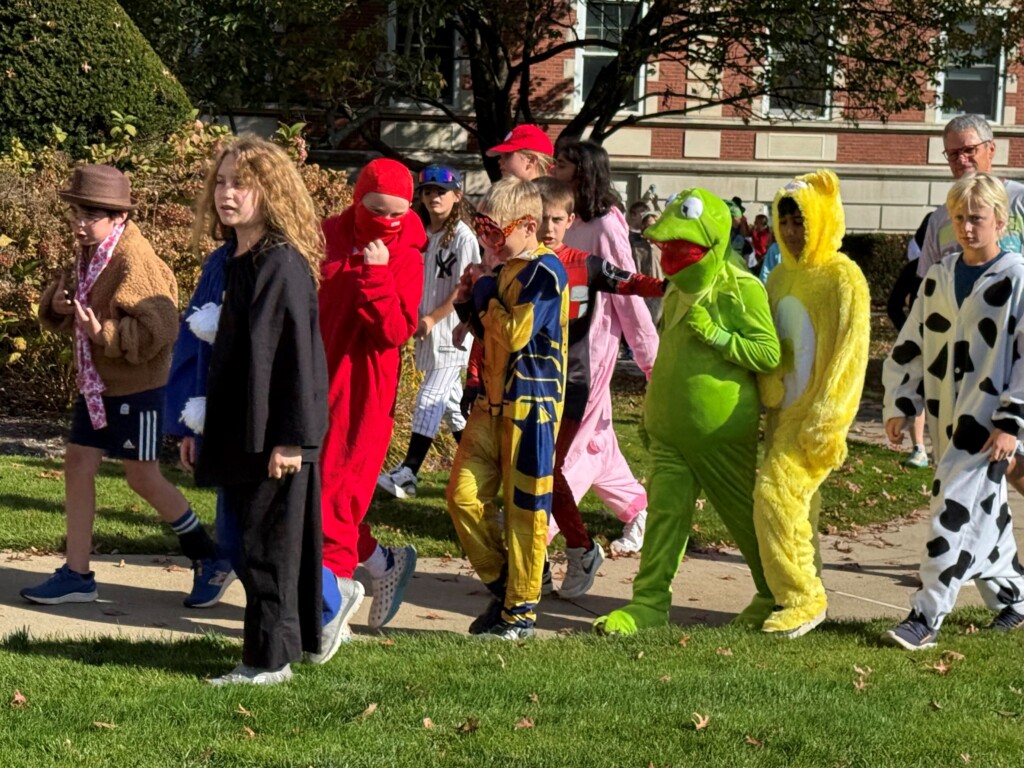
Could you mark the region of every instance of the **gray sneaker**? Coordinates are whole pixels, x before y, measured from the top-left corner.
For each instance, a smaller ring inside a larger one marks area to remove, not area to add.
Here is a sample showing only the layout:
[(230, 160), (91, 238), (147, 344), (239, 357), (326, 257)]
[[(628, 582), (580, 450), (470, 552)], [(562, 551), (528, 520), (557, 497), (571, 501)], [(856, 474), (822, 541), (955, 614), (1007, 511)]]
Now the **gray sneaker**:
[(321, 649), (319, 653), (311, 653), (306, 656), (310, 663), (319, 665), (327, 663), (339, 649), (342, 643), (350, 641), (352, 637), (349, 621), (354, 615), (364, 598), (365, 592), (363, 585), (354, 579), (338, 578), (338, 585), (342, 600), (338, 613), (322, 628)]
[(604, 562), (605, 556), (600, 544), (592, 541), (592, 547), (588, 552), (583, 548), (566, 548), (567, 572), (558, 591), (559, 596), (563, 598), (574, 598), (586, 594), (592, 586), (600, 566)]
[(378, 477), (377, 486), (398, 499), (407, 499), (416, 497), (418, 479), (409, 467), (403, 464), (395, 468), (391, 472), (382, 474)]
[(486, 631), (476, 636), (485, 640), (496, 640), (513, 641), (524, 640), (534, 637), (535, 631), (532, 622), (528, 624), (522, 622), (513, 624), (504, 621), (500, 621)]
[(217, 686), (236, 684), (265, 685), (273, 685), (291, 680), (293, 675), (290, 665), (286, 664), (278, 670), (270, 670), (251, 667), (243, 663), (239, 665), (231, 671), (219, 677), (207, 679), (210, 685)]

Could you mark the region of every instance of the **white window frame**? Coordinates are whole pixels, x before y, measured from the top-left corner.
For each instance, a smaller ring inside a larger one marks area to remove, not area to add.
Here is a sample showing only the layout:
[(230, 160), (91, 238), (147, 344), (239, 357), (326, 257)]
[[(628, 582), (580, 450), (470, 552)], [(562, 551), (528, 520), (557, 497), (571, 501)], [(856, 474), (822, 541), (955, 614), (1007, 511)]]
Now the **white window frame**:
[[(985, 116), (987, 121), (995, 125), (1002, 125), (1004, 120), (1006, 95), (1005, 87), (1007, 74), (1006, 51), (1000, 49), (997, 63), (994, 68), (995, 72), (996, 89), (995, 112), (992, 117)], [(938, 73), (936, 80), (935, 122), (944, 123), (952, 118), (966, 113), (962, 110), (950, 111), (943, 109), (943, 103), (945, 92), (946, 71), (944, 70)]]
[[(572, 107), (574, 113), (579, 111), (584, 102), (582, 91), (584, 71), (584, 61), (587, 56), (594, 57), (609, 56), (606, 49), (594, 48), (590, 54), (586, 53), (586, 48), (581, 47), (575, 49)], [(631, 107), (621, 109), (619, 113), (643, 115), (646, 111), (646, 80), (648, 67), (644, 65), (639, 68), (637, 89), (640, 97), (636, 104)], [(576, 0), (576, 29), (577, 39), (586, 39), (587, 16), (589, 0)], [(607, 2), (637, 5), (637, 14), (644, 14), (647, 9), (645, 0), (607, 0)]]
[[(807, 110), (799, 110), (788, 113), (780, 108), (773, 108), (770, 94), (765, 94), (761, 101), (761, 115), (763, 119), (786, 120), (803, 120), (821, 122), (828, 122), (833, 119), (834, 101), (834, 87), (828, 87), (825, 91), (824, 105), (820, 115)], [(827, 79), (832, 86), (835, 84), (835, 74), (834, 67), (830, 64), (826, 71)], [(775, 60), (773, 50), (769, 47), (768, 57), (770, 63)]]
[[(461, 87), (462, 63), (459, 58), (461, 43), (460, 35), (456, 31), (453, 36), (453, 76), (449, 86), (451, 90), (449, 94), (450, 100), (440, 99), (446, 107), (453, 109), (459, 108)], [(387, 43), (387, 52), (392, 53), (396, 52), (398, 43), (397, 36), (397, 4), (392, 1), (389, 5), (388, 19), (386, 27)], [(415, 98), (402, 98), (392, 100), (392, 104), (397, 107), (412, 108), (420, 106)]]

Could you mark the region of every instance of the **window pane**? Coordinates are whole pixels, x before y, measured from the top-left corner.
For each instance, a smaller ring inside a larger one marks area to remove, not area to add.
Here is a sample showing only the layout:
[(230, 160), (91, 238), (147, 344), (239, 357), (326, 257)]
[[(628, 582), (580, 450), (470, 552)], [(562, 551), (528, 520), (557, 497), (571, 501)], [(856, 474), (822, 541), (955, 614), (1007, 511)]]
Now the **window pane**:
[[(436, 36), (423, 38), (423, 59), (437, 61), (438, 70), (445, 81), (440, 98), (443, 103), (453, 103), (455, 91), (455, 32), (453, 27), (446, 26), (437, 31)], [(418, 32), (414, 29), (406, 48), (406, 40), (409, 33), (408, 17), (399, 17), (396, 21), (395, 31), (396, 51), (399, 55), (419, 56), (420, 46)]]
[[(583, 72), (582, 76), (580, 100), (585, 101), (598, 80), (601, 69), (616, 57), (612, 54), (590, 53), (586, 51), (583, 60)], [(633, 98), (638, 99), (640, 95), (640, 88), (641, 80), (638, 72), (634, 85)], [(636, 109), (636, 105), (630, 105), (627, 109), (631, 111)]]
[(808, 65), (776, 59), (772, 64), (772, 93), (769, 100), (770, 114), (790, 116), (799, 115), (819, 117), (824, 116), (827, 106), (827, 91), (820, 86), (828, 72), (823, 68), (816, 72)]
[(943, 114), (967, 113), (982, 115), (992, 120), (996, 119), (998, 88), (995, 68), (990, 66), (979, 66), (971, 68), (948, 70), (945, 75), (943, 99)]
[(618, 42), (621, 38), (621, 31), (630, 25), (637, 10), (638, 2), (591, 2), (586, 4), (586, 21), (585, 36), (589, 38), (596, 38), (606, 40), (610, 42)]

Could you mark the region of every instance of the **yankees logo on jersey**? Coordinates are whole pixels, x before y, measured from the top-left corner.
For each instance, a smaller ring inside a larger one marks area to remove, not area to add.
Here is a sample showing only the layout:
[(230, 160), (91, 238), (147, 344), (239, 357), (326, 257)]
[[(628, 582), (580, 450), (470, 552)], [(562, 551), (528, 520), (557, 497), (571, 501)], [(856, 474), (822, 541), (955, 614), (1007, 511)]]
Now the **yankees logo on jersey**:
[(447, 254), (439, 251), (435, 256), (435, 264), (437, 268), (437, 278), (452, 277), (452, 269), (456, 261), (456, 254), (452, 252)]

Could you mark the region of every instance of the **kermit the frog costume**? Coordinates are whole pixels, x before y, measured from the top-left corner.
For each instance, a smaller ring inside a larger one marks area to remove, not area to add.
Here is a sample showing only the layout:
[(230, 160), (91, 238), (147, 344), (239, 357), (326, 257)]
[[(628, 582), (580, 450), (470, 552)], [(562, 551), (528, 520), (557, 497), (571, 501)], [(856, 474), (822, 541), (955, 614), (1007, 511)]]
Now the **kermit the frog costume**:
[(783, 260), (768, 278), (767, 290), (783, 350), (783, 361), (777, 370), (759, 377), (760, 393), (767, 409), (766, 450), (754, 497), (755, 523), (766, 577), (780, 608), (765, 621), (762, 630), (795, 638), (811, 630), (825, 618), (826, 596), (820, 577), (820, 557), (817, 546), (818, 488), (831, 471), (841, 466), (847, 454), (846, 435), (859, 406), (869, 351), (870, 301), (867, 283), (858, 266), (838, 250), (846, 229), (837, 176), (827, 169), (796, 178), (777, 193), (773, 206), (774, 227)]
[(631, 634), (642, 628), (668, 625), (672, 583), (685, 551), (697, 498), (702, 490), (723, 519), (750, 568), (758, 593), (739, 619), (758, 628), (772, 611), (774, 601), (764, 578), (753, 523), (752, 498), (754, 488), (760, 404), (754, 374), (774, 369), (780, 362), (780, 349), (764, 289), (760, 281), (735, 261), (728, 247), (732, 219), (724, 201), (697, 187), (678, 194), (657, 223), (643, 233), (662, 247), (661, 263), (670, 283), (665, 299), (658, 355), (648, 385), (643, 417), (654, 463), (649, 486), (649, 513), (645, 542), (630, 604), (596, 620), (594, 628), (605, 633)]

